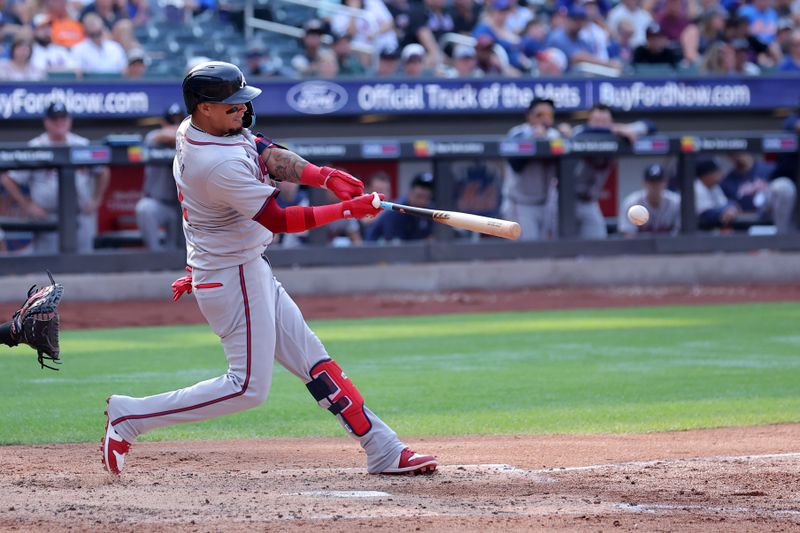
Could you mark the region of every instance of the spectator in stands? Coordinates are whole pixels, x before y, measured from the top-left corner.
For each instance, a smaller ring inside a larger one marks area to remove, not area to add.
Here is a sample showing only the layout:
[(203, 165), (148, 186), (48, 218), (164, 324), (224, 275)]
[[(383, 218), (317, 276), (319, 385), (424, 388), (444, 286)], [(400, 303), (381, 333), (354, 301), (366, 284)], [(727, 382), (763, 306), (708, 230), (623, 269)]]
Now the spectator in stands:
[(7, 251), (7, 246), (5, 240), (5, 236), (4, 232), (2, 228), (0, 228), (0, 253), (3, 253)]
[(397, 35), (399, 43), (409, 42), (407, 39), (411, 9), (410, 0), (384, 0), (385, 5), (390, 12), (393, 18), (395, 26), (395, 32)]
[[(667, 189), (667, 177), (661, 165), (654, 164), (647, 167), (644, 172), (642, 189), (633, 192), (624, 198), (618, 218), (618, 231), (626, 237), (633, 237), (643, 234), (677, 234), (680, 227), (680, 195)], [(627, 211), (634, 205), (643, 205), (650, 214), (647, 224), (639, 226), (634, 225), (627, 217)]]
[(318, 54), (322, 46), (322, 37), (327, 33), (323, 22), (318, 19), (311, 19), (304, 24), (304, 34), (302, 42), (303, 52), (294, 56), (291, 61), (292, 68), (300, 75), (309, 75), (312, 69), (312, 65), (316, 62)]
[(32, 21), (33, 31), (33, 47), (32, 51), (31, 64), (40, 69), (46, 72), (72, 70), (76, 68), (77, 66), (71, 53), (68, 49), (52, 42), (51, 31), (51, 24), (48, 15), (40, 13), (35, 16)]
[(362, 76), (366, 74), (366, 68), (360, 59), (353, 53), (349, 34), (345, 33), (339, 34), (334, 33), (332, 45), (332, 49), (336, 55), (339, 67), (339, 74), (343, 76)]
[(535, 71), (540, 76), (551, 76), (553, 77), (560, 76), (568, 69), (568, 60), (564, 52), (556, 48), (548, 48), (538, 53), (536, 57), (536, 62)]
[[(429, 238), (433, 230), (433, 222), (428, 219), (407, 216), (394, 211), (388, 210), (380, 214), (375, 221), (366, 228), (366, 241), (379, 241), (390, 242), (421, 240)], [(428, 172), (417, 174), (413, 179), (408, 193), (400, 198), (398, 202), (406, 205), (430, 209), (434, 207), (433, 202), (433, 176)]]
[(768, 165), (762, 161), (756, 161), (752, 154), (744, 152), (731, 153), (732, 168), (720, 185), (728, 200), (735, 202), (743, 215), (751, 215), (759, 222), (772, 221), (779, 233), (789, 232), (793, 227), (793, 215), (797, 194), (796, 185), (792, 180), (786, 177), (778, 177), (770, 180), (773, 165)]
[(677, 49), (681, 51), (681, 56), (690, 61), (697, 57), (697, 38), (698, 30), (689, 18), (682, 0), (665, 0), (663, 7), (655, 16), (655, 20), (659, 25), (667, 38)]
[(779, 57), (773, 57), (769, 46), (763, 43), (756, 37), (750, 33), (750, 24), (748, 19), (742, 16), (731, 16), (726, 22), (724, 34), (724, 41), (731, 42), (737, 39), (747, 39), (750, 49), (750, 56), (754, 58), (756, 63), (760, 65), (771, 65), (778, 61)]
[(597, 0), (582, 0), (582, 4), (587, 16), (587, 22), (580, 31), (579, 36), (589, 47), (592, 56), (602, 61), (609, 61), (609, 55), (608, 50), (610, 42), (608, 26), (603, 15), (600, 10)]
[[(171, 166), (165, 165), (145, 165), (142, 196), (138, 201), (135, 208), (137, 223), (145, 245), (151, 250), (177, 249), (179, 247), (181, 227), (181, 212)], [(177, 128), (186, 116), (182, 107), (177, 103), (173, 103), (165, 111), (161, 119), (160, 128), (150, 131), (145, 137), (144, 144), (148, 149), (175, 149)]]
[(94, 0), (85, 7), (80, 14), (79, 19), (82, 23), (88, 14), (93, 13), (97, 14), (105, 26), (106, 30), (110, 32), (118, 21), (128, 16), (127, 11), (123, 5), (114, 0)]
[(148, 64), (148, 59), (143, 49), (139, 48), (140, 49), (133, 49), (129, 51), (127, 59), (128, 63), (123, 73), (123, 77), (130, 79), (140, 79), (145, 76)]
[(477, 38), (483, 35), (489, 35), (495, 43), (500, 45), (506, 53), (510, 67), (516, 70), (515, 74), (530, 70), (531, 64), (527, 57), (522, 54), (520, 46), (521, 37), (509, 29), (506, 24), (512, 7), (511, 0), (490, 0), (485, 7), (483, 16), (473, 30), (473, 36)]
[(127, 17), (131, 20), (134, 27), (139, 27), (146, 23), (150, 18), (150, 8), (148, 0), (127, 0), (126, 4), (127, 8)]
[(83, 25), (78, 21), (71, 17), (67, 8), (67, 0), (44, 0), (45, 13), (48, 17), (51, 24), (51, 37), (53, 43), (68, 48), (72, 47), (83, 40), (85, 38)]
[(743, 5), (738, 9), (738, 14), (748, 20), (750, 33), (765, 45), (769, 45), (772, 41), (777, 33), (778, 19), (778, 12), (773, 8), (774, 0), (752, 0), (752, 3)]
[(479, 20), (481, 12), (481, 5), (474, 0), (453, 0), (452, 8), (453, 32), (463, 35), (471, 35), (473, 29)]
[(737, 39), (730, 43), (734, 51), (734, 73), (739, 75), (754, 76), (760, 75), (761, 69), (756, 65), (749, 61), (749, 45), (747, 41), (743, 39)]
[(452, 68), (448, 72), (448, 77), (457, 78), (477, 78), (483, 76), (483, 72), (478, 68), (477, 63), (476, 51), (474, 46), (459, 44), (453, 48)]
[(646, 44), (640, 46), (635, 49), (632, 62), (635, 68), (641, 65), (663, 65), (674, 69), (677, 65), (679, 61), (678, 55), (673, 49), (668, 47), (668, 40), (657, 23), (653, 23), (646, 29)]
[(454, 22), (452, 16), (446, 9), (446, 0), (424, 0), (418, 4), (412, 4), (409, 14), (409, 22), (401, 46), (416, 42), (423, 45), (427, 52), (429, 67), (434, 68), (444, 62), (444, 55), (438, 43), (442, 35), (454, 31)]
[[(514, 157), (507, 160), (503, 185), (503, 203), (501, 209), (504, 217), (518, 222), (522, 229), (522, 240), (539, 240), (547, 238), (552, 225), (547, 215), (547, 202), (557, 177), (558, 165), (557, 160), (536, 158)], [(525, 116), (525, 122), (514, 127), (508, 133), (508, 138), (519, 141), (524, 140), (552, 140), (562, 136), (554, 127), (555, 107), (553, 100), (535, 98), (529, 103)]]
[(691, 23), (686, 11), (686, 7), (681, 0), (664, 0), (661, 10), (658, 11), (655, 17), (655, 21), (659, 24), (666, 37), (673, 43), (680, 43), (683, 33)]
[[(307, 190), (296, 183), (285, 181), (278, 181), (277, 186), (281, 193), (275, 198), (279, 206), (284, 209), (293, 206), (308, 207), (310, 204), (309, 196)], [(309, 231), (305, 231), (296, 233), (279, 233), (274, 236), (279, 240), (281, 247), (288, 248), (296, 247), (304, 245), (307, 240)]]
[(569, 11), (564, 27), (555, 29), (550, 34), (547, 41), (547, 47), (555, 47), (565, 53), (569, 60), (570, 70), (574, 70), (575, 65), (582, 63), (596, 64), (613, 68), (620, 68), (619, 64), (615, 61), (602, 60), (593, 55), (589, 44), (582, 39), (579, 34), (588, 21), (588, 16), (586, 10), (578, 4), (573, 4)]
[(699, 32), (698, 53), (701, 54), (705, 52), (711, 44), (723, 39), (726, 20), (724, 10), (720, 9), (712, 11), (704, 15), (699, 28)]
[(793, 73), (800, 73), (800, 31), (793, 31), (789, 43), (789, 53), (783, 60), (778, 69), (782, 72)]
[(521, 36), (520, 47), (521, 52), (527, 57), (533, 59), (538, 53), (544, 49), (544, 45), (550, 28), (545, 24), (543, 20), (533, 19), (526, 26)]
[(111, 34), (111, 38), (122, 46), (126, 53), (134, 49), (141, 49), (141, 45), (136, 38), (134, 34), (134, 26), (130, 19), (126, 18), (122, 18), (117, 21), (112, 28)]
[(318, 51), (316, 60), (311, 67), (310, 75), (319, 78), (336, 78), (339, 74), (339, 70), (338, 59), (334, 51), (328, 48), (323, 48)]
[(703, 62), (700, 69), (702, 73), (725, 74), (730, 74), (734, 72), (736, 59), (735, 55), (735, 51), (731, 45), (725, 42), (720, 41), (712, 44), (703, 57)]
[(10, 55), (9, 59), (0, 60), (0, 80), (5, 81), (38, 81), (46, 79), (46, 71), (33, 64), (31, 60), (32, 56), (32, 40), (28, 31), (20, 31), (12, 42), (10, 49)]
[(412, 43), (405, 46), (401, 52), (402, 72), (404, 77), (420, 77), (424, 76), (429, 77), (433, 75), (433, 72), (425, 68), (425, 61), (426, 49), (421, 45), (416, 43)]
[(477, 67), (485, 76), (511, 75), (514, 73), (497, 55), (494, 50), (495, 43), (492, 37), (487, 34), (477, 37), (475, 46)]
[(791, 38), (794, 31), (794, 22), (790, 19), (783, 19), (779, 21), (776, 36), (772, 43), (770, 45), (771, 54), (775, 57), (781, 58), (781, 60), (790, 53), (791, 42)]
[(617, 26), (609, 45), (609, 57), (618, 61), (624, 65), (632, 64), (635, 47), (633, 46), (634, 30), (633, 23), (628, 19), (622, 19)]
[(729, 227), (740, 213), (739, 209), (735, 201), (729, 200), (720, 186), (722, 178), (722, 171), (714, 158), (702, 158), (696, 164), (696, 179), (694, 183), (695, 201), (695, 209), (700, 229), (707, 230)]
[(510, 6), (509, 13), (506, 19), (506, 28), (517, 36), (521, 36), (530, 22), (535, 19), (535, 15), (531, 9), (528, 6), (526, 1), (526, 5), (520, 5), (519, 0), (510, 0)]
[(16, 7), (12, 1), (0, 0), (0, 43), (4, 40), (13, 40), (14, 36), (22, 29), (22, 22), (20, 18), (13, 8)]
[(631, 39), (631, 45), (635, 47), (644, 44), (646, 39), (646, 30), (653, 21), (652, 14), (641, 6), (641, 0), (622, 0), (608, 13), (608, 25), (613, 35), (619, 33), (619, 26), (621, 22), (628, 21), (633, 29), (633, 35)]
[[(0, 177), (0, 181), (10, 195), (31, 218), (43, 220), (56, 218), (58, 211), (58, 177), (56, 168), (12, 171)], [(77, 168), (75, 172), (75, 181), (79, 211), (77, 218), (78, 227), (77, 246), (79, 253), (89, 253), (93, 248), (93, 243), (97, 230), (97, 211), (109, 183), (109, 171), (107, 167), (96, 166), (89, 168)], [(64, 104), (56, 102), (48, 106), (44, 120), (45, 132), (31, 140), (28, 145), (32, 147), (73, 146), (85, 146), (89, 144), (89, 140), (71, 132), (71, 119)], [(58, 252), (58, 232), (37, 232), (34, 237), (33, 244), (35, 253), (54, 254)], [(23, 193), (22, 187), (27, 187), (30, 192), (30, 197)]]
[[(580, 237), (590, 239), (601, 239), (607, 236), (606, 224), (599, 203), (602, 192), (609, 177), (617, 168), (617, 157), (597, 155), (581, 159), (575, 167), (575, 193), (577, 198), (575, 215), (578, 223)], [(624, 124), (614, 122), (611, 108), (602, 104), (596, 104), (589, 110), (589, 116), (585, 124), (571, 131), (572, 138), (578, 140), (587, 138), (596, 140), (599, 138), (615, 136), (624, 139), (633, 144), (639, 136), (650, 134), (656, 129), (650, 121), (642, 120)]]
[(84, 30), (86, 35), (85, 39), (73, 47), (72, 52), (80, 70), (84, 73), (101, 74), (122, 74), (127, 65), (127, 58), (124, 50), (120, 44), (107, 38), (105, 34), (104, 24), (98, 15), (91, 13), (84, 16)]
[(380, 51), (377, 63), (377, 66), (375, 75), (378, 77), (392, 77), (398, 75), (398, 71), (400, 63), (400, 51), (395, 48), (393, 49), (384, 49)]
[(335, 13), (330, 20), (331, 31), (335, 34), (348, 34), (354, 43), (373, 46), (379, 49), (386, 47), (395, 47), (399, 45), (392, 15), (384, 3), (380, 0), (344, 0), (343, 5), (361, 10), (361, 16), (355, 16), (348, 13)]

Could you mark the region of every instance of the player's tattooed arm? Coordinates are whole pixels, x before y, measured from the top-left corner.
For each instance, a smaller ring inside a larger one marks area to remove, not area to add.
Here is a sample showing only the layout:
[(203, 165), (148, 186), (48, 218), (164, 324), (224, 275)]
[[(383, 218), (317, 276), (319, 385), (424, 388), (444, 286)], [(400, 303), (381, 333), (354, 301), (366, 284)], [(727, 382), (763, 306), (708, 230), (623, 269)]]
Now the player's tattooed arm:
[(275, 147), (266, 149), (262, 152), (261, 157), (265, 164), (271, 177), (276, 180), (290, 182), (300, 184), (303, 170), (309, 163), (297, 154), (285, 149)]

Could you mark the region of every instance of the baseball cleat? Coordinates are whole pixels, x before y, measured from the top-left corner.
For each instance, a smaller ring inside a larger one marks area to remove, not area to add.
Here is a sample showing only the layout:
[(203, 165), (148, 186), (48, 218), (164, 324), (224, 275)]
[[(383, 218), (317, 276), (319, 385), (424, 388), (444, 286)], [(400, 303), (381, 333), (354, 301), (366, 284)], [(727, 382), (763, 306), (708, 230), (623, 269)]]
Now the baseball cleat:
[(401, 452), (399, 457), (397, 466), (388, 468), (380, 473), (385, 475), (424, 474), (429, 474), (434, 472), (438, 465), (436, 458), (431, 455), (420, 455), (406, 447)]
[(124, 466), (125, 457), (130, 448), (131, 444), (123, 439), (114, 429), (108, 420), (108, 416), (106, 411), (107, 420), (105, 437), (101, 440), (102, 461), (106, 470), (112, 474), (119, 475)]

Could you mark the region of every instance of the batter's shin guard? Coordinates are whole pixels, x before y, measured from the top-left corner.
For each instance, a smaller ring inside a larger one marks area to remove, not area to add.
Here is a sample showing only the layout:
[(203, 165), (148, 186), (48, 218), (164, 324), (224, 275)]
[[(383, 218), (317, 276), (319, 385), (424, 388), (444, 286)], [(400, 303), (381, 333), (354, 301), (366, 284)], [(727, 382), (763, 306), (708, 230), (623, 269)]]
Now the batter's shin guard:
[(362, 437), (372, 428), (372, 424), (364, 412), (364, 402), (363, 398), (352, 382), (345, 374), (339, 365), (333, 359), (326, 359), (315, 364), (309, 373), (312, 380), (305, 385), (321, 407), (336, 415), (340, 415), (344, 421), (348, 430), (357, 436)]

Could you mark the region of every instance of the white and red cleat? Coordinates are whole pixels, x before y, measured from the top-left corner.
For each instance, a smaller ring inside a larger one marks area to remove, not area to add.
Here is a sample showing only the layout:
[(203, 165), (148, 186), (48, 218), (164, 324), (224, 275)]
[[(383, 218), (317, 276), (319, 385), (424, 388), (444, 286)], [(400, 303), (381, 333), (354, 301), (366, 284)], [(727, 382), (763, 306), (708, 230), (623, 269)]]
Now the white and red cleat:
[(125, 457), (130, 448), (131, 444), (123, 439), (114, 429), (107, 419), (106, 433), (101, 442), (102, 461), (107, 471), (118, 476), (124, 467)]
[(429, 474), (434, 472), (438, 465), (436, 458), (431, 455), (420, 455), (406, 447), (401, 452), (399, 457), (397, 466), (384, 469), (380, 474), (390, 475), (417, 474)]

